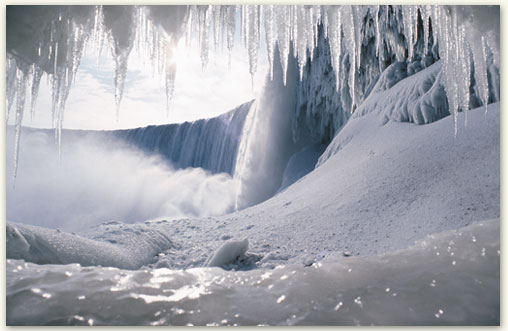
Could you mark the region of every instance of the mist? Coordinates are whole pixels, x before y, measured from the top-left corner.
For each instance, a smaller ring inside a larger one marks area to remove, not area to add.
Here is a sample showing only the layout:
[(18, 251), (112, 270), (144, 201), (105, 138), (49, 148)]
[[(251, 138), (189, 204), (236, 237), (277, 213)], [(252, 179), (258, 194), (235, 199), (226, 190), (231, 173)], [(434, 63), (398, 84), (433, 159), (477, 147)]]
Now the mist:
[(141, 150), (116, 140), (109, 135), (98, 132), (64, 131), (61, 157), (59, 157), (52, 130), (38, 130), (26, 129), (22, 131), (18, 172), (17, 179), (13, 178), (13, 130), (7, 129), (6, 172), (7, 220), (11, 221), (60, 229), (67, 231), (74, 231), (107, 221), (115, 220), (130, 223), (141, 222), (156, 218), (175, 219), (200, 217), (224, 214), (232, 210), (235, 195), (233, 181), (229, 174), (212, 174), (200, 168), (175, 169), (168, 161), (156, 155), (145, 153)]

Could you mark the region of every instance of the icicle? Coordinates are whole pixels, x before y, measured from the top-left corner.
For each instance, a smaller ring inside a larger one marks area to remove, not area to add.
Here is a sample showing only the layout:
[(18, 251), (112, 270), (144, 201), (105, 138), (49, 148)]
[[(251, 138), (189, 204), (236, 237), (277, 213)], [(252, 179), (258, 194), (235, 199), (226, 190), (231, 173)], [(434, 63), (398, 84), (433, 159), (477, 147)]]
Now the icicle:
[[(312, 56), (313, 56), (314, 50), (317, 46), (319, 33), (318, 32), (318, 26), (320, 25), (321, 21), (322, 14), (321, 13), (322, 7), (318, 5), (314, 5), (313, 8), (313, 23), (314, 29), (313, 36), (314, 34), (313, 45), (311, 55)], [(311, 60), (312, 62), (312, 57)]]
[(246, 14), (247, 7), (245, 6), (241, 6), (241, 28), (240, 26), (241, 34), (241, 42), (243, 42), (244, 46), (247, 47), (246, 29), (246, 25), (247, 13)]
[(323, 13), (322, 17), (323, 21), (322, 20), (324, 31), (324, 37), (327, 38), (328, 38), (329, 23), (328, 18), (327, 11), (329, 6), (323, 6)]
[(365, 14), (364, 11), (367, 6), (351, 6), (351, 10), (353, 19), (353, 23), (352, 27), (354, 30), (354, 37), (356, 49), (355, 51), (356, 55), (356, 69), (358, 70), (360, 69), (362, 52), (362, 44), (361, 27), (363, 24), (363, 19)]
[(486, 60), (486, 51), (485, 42), (483, 37), (481, 37), (480, 40), (473, 40), (471, 50), (473, 55), (474, 67), (474, 77), (477, 84), (480, 98), (485, 108), (485, 112), (487, 112), (487, 108), (489, 92), (488, 85), (487, 67)]
[(213, 15), (214, 31), (214, 50), (217, 51), (219, 47), (220, 37), (220, 32), (222, 28), (220, 25), (221, 11), (221, 6), (213, 5), (215, 6), (211, 6), (212, 11)]
[(17, 77), (17, 65), (15, 59), (8, 55), (6, 62), (7, 66), (6, 73), (6, 103), (7, 101), (6, 110), (6, 124), (9, 120), (10, 110), (13, 104), (17, 89), (17, 85), (16, 81)]
[(134, 40), (136, 29), (134, 23), (137, 20), (135, 7), (125, 6), (109, 6), (104, 9), (104, 21), (105, 25), (108, 29), (111, 42), (111, 49), (115, 64), (115, 75), (114, 79), (115, 85), (115, 100), (117, 121), (119, 118), (119, 112), (123, 91), (127, 69), (128, 59), (134, 44)]
[(189, 5), (189, 13), (188, 20), (186, 26), (186, 46), (189, 47), (190, 47), (191, 43), (192, 29), (193, 23), (196, 18), (196, 7), (195, 5), (191, 5), (190, 7)]
[(429, 5), (424, 5), (421, 12), (422, 14), (423, 23), (424, 43), (424, 55), (427, 55), (428, 51), (429, 36), (430, 24), (431, 6)]
[(308, 35), (306, 23), (307, 23), (305, 13), (306, 9), (302, 6), (296, 6), (295, 10), (296, 10), (295, 16), (296, 22), (295, 26), (297, 27), (296, 32), (295, 39), (296, 53), (298, 62), (299, 70), (299, 78), (301, 82), (303, 75), (303, 69), (306, 63), (307, 58), (306, 54), (307, 46), (307, 37)]
[(276, 6), (275, 9), (276, 20), (277, 30), (277, 38), (280, 54), (280, 59), (283, 71), (283, 83), (285, 87), (287, 80), (287, 72), (289, 51), (290, 47), (289, 14), (289, 6)]
[(23, 117), (25, 101), (26, 90), (27, 82), (28, 84), (27, 75), (19, 68), (16, 75), (16, 92), (17, 96), (16, 107), (16, 121), (15, 125), (16, 129), (15, 135), (14, 156), (13, 160), (14, 164), (13, 176), (14, 182), (16, 178), (19, 160), (19, 148), (21, 132), (21, 126)]
[(374, 13), (375, 17), (376, 39), (376, 57), (380, 57), (379, 56), (381, 41), (380, 29), (379, 22), (379, 17), (380, 7), (378, 4), (376, 7), (375, 5), (375, 9)]
[(258, 5), (246, 5), (246, 17), (245, 21), (246, 37), (247, 38), (246, 43), (249, 60), (249, 71), (252, 77), (252, 81), (255, 74), (257, 70), (257, 58), (259, 45), (260, 35), (259, 26), (260, 28), (260, 13)]
[(269, 65), (270, 79), (273, 80), (273, 65), (274, 51), (275, 41), (273, 32), (274, 16), (274, 5), (267, 5), (263, 7), (264, 20), (264, 24), (265, 29), (267, 49), (268, 61)]
[(469, 48), (466, 41), (466, 30), (464, 26), (460, 26), (458, 32), (458, 38), (457, 42), (458, 46), (458, 50), (460, 54), (460, 66), (461, 67), (457, 68), (460, 75), (458, 78), (459, 84), (458, 83), (459, 91), (460, 108), (465, 112), (465, 125), (467, 125), (467, 115), (469, 108), (470, 96), (469, 89), (470, 85), (471, 67)]
[(332, 66), (334, 70), (336, 79), (336, 90), (339, 91), (339, 73), (341, 70), (340, 63), (341, 65), (341, 60), (342, 20), (342, 15), (341, 8), (337, 6), (329, 6), (327, 13), (327, 19), (329, 23), (328, 29), (329, 29), (328, 35), (330, 47), (331, 59)]
[(493, 58), (493, 64), (497, 67), (499, 68), (500, 62), (500, 55), (498, 47), (498, 42), (496, 41), (496, 37), (493, 32), (489, 33), (485, 36), (486, 46), (488, 46), (492, 52)]
[(55, 45), (54, 62), (54, 66), (53, 70), (55, 71), (52, 71), (56, 74), (58, 58), (58, 43), (57, 41)]
[(200, 17), (199, 22), (199, 31), (200, 41), (201, 57), (203, 71), (205, 69), (208, 63), (209, 57), (209, 30), (211, 18), (210, 9), (211, 6), (201, 6), (199, 14)]
[(409, 61), (413, 61), (414, 51), (414, 23), (415, 17), (413, 7), (408, 5), (402, 5), (403, 21), (403, 27), (405, 35), (407, 45), (408, 49), (408, 57)]
[(344, 21), (342, 25), (344, 29), (344, 35), (346, 42), (346, 48), (348, 52), (349, 60), (349, 78), (348, 80), (349, 90), (351, 97), (351, 112), (352, 112), (356, 103), (355, 80), (357, 64), (356, 63), (356, 53), (357, 49), (356, 42), (355, 22), (353, 13), (352, 6), (344, 6), (342, 8), (344, 17)]
[(44, 72), (39, 67), (34, 64), (33, 63), (32, 68), (33, 73), (32, 76), (31, 99), (31, 108), (30, 115), (31, 113), (31, 118), (33, 118), (35, 111), (36, 99), (37, 99), (40, 82), (41, 79)]
[(128, 54), (125, 52), (120, 52), (120, 54), (117, 54), (114, 59), (115, 61), (115, 74), (114, 78), (115, 86), (115, 94), (116, 116), (118, 122), (119, 116), (120, 105), (122, 97), (126, 74), (127, 70), (128, 58)]
[(231, 55), (234, 44), (234, 40), (236, 25), (236, 6), (234, 5), (229, 5), (231, 6), (227, 6), (226, 13), (226, 25), (228, 57), (228, 67), (231, 68)]
[[(314, 20), (314, 7), (312, 6), (307, 8), (303, 11), (305, 29), (306, 49), (308, 52), (308, 54), (311, 62), (313, 60), (314, 40), (314, 35), (315, 29)], [(307, 58), (307, 55), (305, 55), (305, 58)]]
[(96, 7), (95, 16), (95, 26), (94, 28), (95, 42), (94, 42), (97, 54), (97, 56), (96, 65), (99, 66), (103, 48), (105, 38), (104, 19), (103, 7), (102, 6), (98, 6)]

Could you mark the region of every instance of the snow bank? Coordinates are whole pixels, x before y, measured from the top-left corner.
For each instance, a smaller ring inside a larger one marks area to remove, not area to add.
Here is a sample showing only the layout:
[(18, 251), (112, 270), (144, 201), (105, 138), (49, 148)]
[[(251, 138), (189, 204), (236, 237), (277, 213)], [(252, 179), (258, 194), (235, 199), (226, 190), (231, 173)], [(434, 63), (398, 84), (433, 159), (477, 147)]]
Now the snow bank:
[(392, 65), (393, 70), (387, 69), (381, 76), (377, 83), (374, 87), (372, 93), (368, 97), (353, 114), (353, 118), (365, 115), (369, 113), (376, 113), (381, 117), (381, 121), (385, 123), (390, 120), (401, 122), (409, 122), (419, 124), (427, 124), (440, 119), (450, 114), (444, 86), (442, 82), (442, 63), (440, 61), (425, 69), (404, 79), (400, 80), (399, 70), (397, 65)]
[(115, 267), (125, 269), (138, 269), (142, 266), (151, 263), (156, 255), (173, 247), (172, 241), (162, 232), (156, 229), (150, 228), (141, 224), (119, 230), (114, 233), (109, 233), (107, 237), (91, 239), (57, 230), (8, 222), (7, 226), (6, 245), (7, 257), (13, 259), (22, 259), (26, 261), (41, 264), (61, 264), (78, 263), (83, 266), (96, 266)]
[(305, 147), (300, 151), (292, 155), (288, 162), (282, 178), (282, 183), (278, 191), (279, 193), (313, 170), (319, 158), (325, 149), (324, 145), (316, 144), (318, 145), (312, 145)]
[(77, 265), (36, 265), (19, 260), (7, 259), (6, 278), (6, 325), (273, 325), (500, 325), (500, 252), (499, 219), (477, 223), (461, 229), (435, 234), (407, 249), (385, 255), (366, 257), (350, 257), (334, 256), (308, 267), (292, 265), (269, 270), (256, 270), (240, 272), (229, 272), (216, 268), (199, 268), (182, 271), (163, 269), (130, 271), (97, 267), (84, 267)]

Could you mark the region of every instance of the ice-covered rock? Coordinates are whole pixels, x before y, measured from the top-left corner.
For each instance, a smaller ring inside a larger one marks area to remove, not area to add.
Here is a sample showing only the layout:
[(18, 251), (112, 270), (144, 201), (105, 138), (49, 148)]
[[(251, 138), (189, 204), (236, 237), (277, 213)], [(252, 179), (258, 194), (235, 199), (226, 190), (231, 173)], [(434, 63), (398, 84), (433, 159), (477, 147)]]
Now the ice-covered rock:
[(223, 267), (229, 264), (234, 264), (238, 263), (239, 259), (244, 256), (248, 249), (248, 241), (249, 240), (245, 239), (240, 241), (229, 241), (223, 244), (209, 259), (206, 264), (207, 266), (212, 267)]

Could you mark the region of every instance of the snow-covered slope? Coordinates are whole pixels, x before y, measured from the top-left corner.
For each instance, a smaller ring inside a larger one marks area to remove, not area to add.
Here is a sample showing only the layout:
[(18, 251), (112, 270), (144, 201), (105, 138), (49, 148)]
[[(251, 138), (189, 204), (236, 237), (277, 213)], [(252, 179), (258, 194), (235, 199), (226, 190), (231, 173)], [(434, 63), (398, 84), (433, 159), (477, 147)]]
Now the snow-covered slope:
[(499, 220), (491, 220), (469, 226), (463, 229), (436, 234), (408, 249), (377, 257), (333, 257), (309, 267), (292, 265), (279, 267), (273, 270), (257, 270), (233, 273), (216, 268), (199, 268), (182, 271), (163, 269), (129, 271), (112, 268), (84, 267), (74, 264), (58, 266), (52, 265), (37, 265), (17, 260), (7, 260), (6, 325), (286, 325), (499, 325), (500, 294)]

